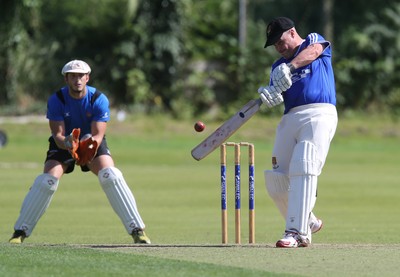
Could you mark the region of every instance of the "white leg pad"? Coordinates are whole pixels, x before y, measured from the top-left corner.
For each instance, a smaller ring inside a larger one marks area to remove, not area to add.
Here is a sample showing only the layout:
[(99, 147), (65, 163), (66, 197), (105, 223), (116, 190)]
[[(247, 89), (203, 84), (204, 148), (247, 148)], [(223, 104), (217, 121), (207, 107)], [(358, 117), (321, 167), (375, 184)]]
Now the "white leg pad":
[(303, 176), (296, 176), (290, 178), (290, 184), (288, 200), (288, 211), (286, 219), (286, 230), (292, 230), (297, 232), (302, 235), (308, 235), (309, 231), (309, 218), (311, 214), (311, 205), (312, 199), (316, 191), (317, 177), (310, 175)]
[(14, 228), (16, 230), (24, 230), (27, 237), (31, 234), (37, 223), (48, 207), (51, 201), (54, 194), (58, 187), (59, 180), (53, 176), (45, 173), (38, 176), (35, 180), (33, 184), (25, 198), (22, 204), (19, 217), (16, 222)]
[(309, 225), (312, 226), (310, 225), (318, 221), (318, 218), (313, 214), (315, 213), (311, 212), (309, 218)]
[(284, 218), (286, 218), (288, 206), (288, 197), (289, 181), (289, 177), (282, 173), (275, 171), (269, 170), (265, 170), (264, 172), (266, 188), (270, 196), (273, 200), (275, 204)]
[(286, 219), (286, 230), (291, 230), (296, 231), (302, 235), (310, 235), (309, 221), (313, 207), (316, 201), (317, 180), (321, 170), (321, 163), (317, 158), (315, 145), (313, 143), (306, 141), (298, 143), (295, 147), (290, 164), (289, 175), (290, 181), (288, 197), (288, 211)]
[(145, 225), (138, 211), (135, 199), (130, 189), (126, 183), (122, 174), (120, 170), (114, 167), (109, 167), (103, 169), (99, 171), (98, 176), (101, 185), (110, 203), (114, 210), (121, 220), (126, 229), (130, 235), (135, 228), (145, 229)]

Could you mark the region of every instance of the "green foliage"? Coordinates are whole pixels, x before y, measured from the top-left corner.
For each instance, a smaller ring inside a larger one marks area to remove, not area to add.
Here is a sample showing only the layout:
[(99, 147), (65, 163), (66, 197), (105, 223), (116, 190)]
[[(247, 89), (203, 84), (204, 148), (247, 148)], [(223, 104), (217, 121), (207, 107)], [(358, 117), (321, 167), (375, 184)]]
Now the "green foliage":
[(127, 72), (127, 92), (126, 99), (129, 101), (126, 103), (135, 103), (134, 105), (140, 110), (145, 110), (146, 107), (148, 107), (150, 102), (154, 100), (154, 96), (150, 88), (150, 84), (147, 81), (144, 72), (138, 69), (133, 68)]
[[(264, 45), (264, 37), (260, 35), (260, 31), (266, 27), (260, 22), (247, 21), (247, 29), (248, 37), (245, 49), (240, 49), (238, 39), (238, 27), (239, 23), (238, 12), (238, 2), (227, 1), (193, 1), (185, 6), (184, 36), (188, 63), (186, 64), (183, 75), (179, 83), (174, 88), (183, 92), (184, 100), (180, 101), (189, 105), (194, 116), (207, 113), (215, 118), (225, 118), (234, 111), (250, 99), (257, 97), (257, 90), (260, 85), (268, 83), (266, 75), (267, 65), (271, 63), (272, 59), (260, 45)], [(176, 115), (181, 111), (177, 110)]]
[(184, 14), (183, 23), (184, 21), (183, 29), (185, 45), (185, 50), (186, 62), (182, 68), (179, 83), (175, 84), (173, 88), (181, 98), (174, 102), (174, 116), (178, 116), (181, 112), (183, 103), (187, 105), (191, 111), (188, 115), (198, 115), (207, 111), (213, 110), (218, 110), (220, 106), (229, 104), (237, 98), (237, 85), (236, 78), (237, 74), (236, 69), (233, 65), (238, 55), (236, 32), (237, 28), (237, 14), (235, 11), (237, 3), (226, 0), (224, 1), (185, 1), (183, 7)]
[[(399, 80), (396, 74), (399, 70), (400, 40), (398, 36), (400, 5), (389, 0), (353, 1), (351, 9), (346, 1), (336, 1), (331, 15), (326, 13), (320, 0), (276, 1), (247, 1), (245, 47), (239, 46), (239, 1), (158, 0), (154, 1), (126, 0), (47, 1), (43, 0), (15, 1), (5, 0), (0, 3), (0, 51), (5, 54), (0, 56), (0, 106), (10, 106), (14, 109), (2, 108), (3, 114), (11, 110), (18, 114), (37, 111), (37, 103), (45, 103), (50, 93), (64, 84), (60, 70), (67, 61), (77, 58), (86, 60), (92, 66), (91, 85), (107, 93), (114, 107), (122, 107), (145, 113), (168, 113), (177, 118), (185, 118), (207, 114), (215, 118), (223, 118), (241, 104), (257, 96), (257, 88), (268, 83), (270, 64), (279, 57), (273, 49), (264, 49), (266, 22), (278, 15), (290, 16), (295, 20), (299, 33), (305, 35), (310, 32), (318, 32), (324, 35), (327, 19), (334, 28), (333, 37), (327, 37), (333, 44), (334, 67), (336, 75), (339, 108), (352, 109), (368, 108), (375, 109), (399, 110), (398, 95)], [(279, 108), (264, 113), (280, 113)]]
[(49, 66), (53, 65), (51, 59), (57, 48), (57, 44), (45, 42), (45, 38), (40, 31), (41, 23), (41, 12), (42, 4), (40, 0), (14, 2), (1, 11), (8, 15), (2, 18), (6, 20), (0, 24), (5, 30), (3, 39), (0, 43), (3, 55), (0, 61), (1, 71), (4, 72), (5, 79), (0, 86), (0, 90), (4, 92), (6, 104), (20, 104), (16, 112), (19, 110), (30, 109), (35, 99), (41, 99), (42, 92), (42, 85), (48, 81), (48, 73), (52, 70)]
[(345, 107), (361, 108), (378, 106), (389, 107), (396, 110), (399, 109), (398, 96), (397, 97), (400, 81), (397, 75), (400, 69), (400, 40), (398, 34), (400, 23), (399, 17), (400, 13), (400, 4), (396, 3), (388, 7), (383, 8), (378, 14), (372, 13), (367, 14), (368, 22), (359, 33), (353, 28), (349, 28), (343, 36), (343, 39), (339, 47), (342, 49), (341, 56), (338, 60), (336, 66), (336, 74), (338, 82), (338, 89), (341, 93), (340, 104)]

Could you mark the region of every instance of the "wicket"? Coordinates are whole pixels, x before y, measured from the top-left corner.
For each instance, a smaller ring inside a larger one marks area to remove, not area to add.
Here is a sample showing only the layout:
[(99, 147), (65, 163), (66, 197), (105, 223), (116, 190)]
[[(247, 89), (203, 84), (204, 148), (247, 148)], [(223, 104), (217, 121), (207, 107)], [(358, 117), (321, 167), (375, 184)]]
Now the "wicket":
[(254, 146), (252, 143), (244, 142), (237, 143), (233, 142), (225, 142), (220, 147), (221, 180), (221, 209), (222, 215), (221, 219), (222, 223), (222, 244), (228, 244), (228, 230), (227, 207), (227, 191), (226, 168), (227, 163), (226, 160), (226, 147), (234, 147), (235, 163), (235, 243), (240, 245), (241, 241), (241, 218), (240, 220), (241, 206), (241, 155), (240, 151), (242, 146), (248, 147), (249, 179), (249, 243), (255, 243), (255, 200), (254, 155)]

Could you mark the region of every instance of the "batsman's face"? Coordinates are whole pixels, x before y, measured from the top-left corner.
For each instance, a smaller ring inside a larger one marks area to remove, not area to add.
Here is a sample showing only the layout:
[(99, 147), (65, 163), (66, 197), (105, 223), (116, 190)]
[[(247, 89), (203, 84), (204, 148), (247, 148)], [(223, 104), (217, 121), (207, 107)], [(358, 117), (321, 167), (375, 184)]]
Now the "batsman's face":
[(293, 29), (290, 29), (282, 34), (281, 38), (274, 44), (274, 46), (276, 50), (280, 55), (286, 59), (290, 59), (295, 53), (296, 48), (297, 46), (295, 43), (294, 38)]
[(89, 80), (89, 74), (79, 73), (67, 73), (65, 77), (65, 80), (68, 86), (71, 93), (75, 93), (80, 94), (85, 91), (86, 85)]

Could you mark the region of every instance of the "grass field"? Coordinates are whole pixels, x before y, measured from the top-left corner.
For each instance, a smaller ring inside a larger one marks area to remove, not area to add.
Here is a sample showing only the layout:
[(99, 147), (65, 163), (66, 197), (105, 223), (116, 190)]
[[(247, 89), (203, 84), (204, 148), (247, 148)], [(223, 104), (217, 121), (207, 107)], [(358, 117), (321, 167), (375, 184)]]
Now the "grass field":
[(64, 176), (49, 208), (30, 237), (20, 247), (7, 244), (23, 199), (34, 179), (41, 172), (49, 134), (47, 122), (41, 121), (18, 123), (10, 119), (0, 119), (0, 129), (7, 131), (9, 144), (0, 150), (0, 276), (398, 276), (400, 272), (396, 263), (400, 260), (400, 241), (398, 236), (400, 207), (397, 202), (399, 197), (400, 124), (384, 118), (340, 118), (338, 130), (322, 175), (319, 179), (318, 198), (315, 213), (324, 220), (324, 230), (313, 236), (313, 247), (301, 249), (275, 249), (274, 244), (282, 235), (284, 222), (266, 193), (262, 171), (270, 167), (270, 156), (277, 118), (257, 117), (248, 122), (230, 141), (253, 141), (256, 149), (256, 242), (254, 246), (247, 245), (247, 215), (245, 183), (246, 169), (243, 165), (242, 246), (233, 245), (233, 168), (231, 159), (229, 191), (229, 246), (221, 245), (220, 215), (219, 156), (217, 151), (198, 163), (190, 157), (190, 150), (218, 126), (219, 122), (209, 123), (204, 133), (196, 133), (192, 126), (194, 121), (179, 122), (163, 117), (131, 118), (124, 122), (110, 121), (107, 139), (117, 166), (123, 173), (136, 198), (140, 212), (147, 226), (146, 231), (154, 244), (147, 246), (135, 246), (117, 217), (113, 212), (95, 176), (76, 169), (74, 173)]

